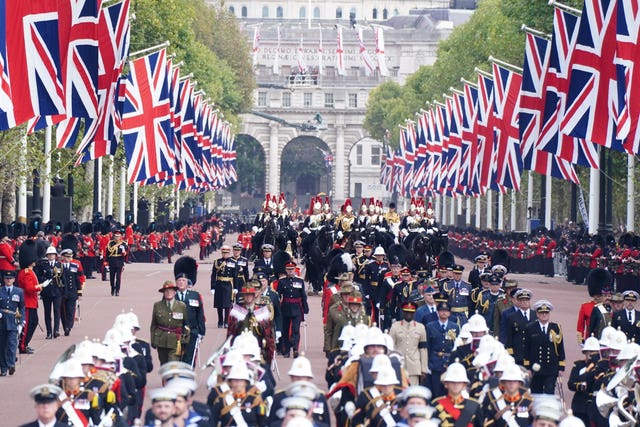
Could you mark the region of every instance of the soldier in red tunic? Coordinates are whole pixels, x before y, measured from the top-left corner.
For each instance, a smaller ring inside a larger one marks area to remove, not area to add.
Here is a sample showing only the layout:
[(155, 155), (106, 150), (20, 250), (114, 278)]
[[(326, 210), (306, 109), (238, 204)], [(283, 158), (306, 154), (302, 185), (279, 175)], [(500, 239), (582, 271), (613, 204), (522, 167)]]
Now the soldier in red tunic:
[(610, 293), (611, 275), (607, 270), (600, 268), (595, 268), (589, 273), (587, 280), (588, 292), (593, 300), (586, 302), (581, 305), (578, 316), (577, 329), (577, 337), (580, 345), (590, 336), (588, 331), (591, 315), (596, 306), (601, 306), (604, 302), (603, 292)]

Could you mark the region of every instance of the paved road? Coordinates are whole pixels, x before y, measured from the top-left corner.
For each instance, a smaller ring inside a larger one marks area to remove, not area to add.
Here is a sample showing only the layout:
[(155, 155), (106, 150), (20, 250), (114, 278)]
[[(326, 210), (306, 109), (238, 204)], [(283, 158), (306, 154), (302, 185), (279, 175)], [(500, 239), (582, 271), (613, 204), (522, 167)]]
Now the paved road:
[[(164, 280), (173, 278), (173, 266), (165, 262), (160, 264), (130, 264), (126, 266), (123, 278), (123, 288), (119, 297), (111, 297), (108, 282), (103, 282), (99, 279), (88, 280), (81, 306), (81, 322), (73, 329), (71, 336), (45, 341), (45, 332), (37, 329), (31, 344), (35, 351), (34, 355), (21, 355), (15, 376), (0, 377), (0, 403), (1, 426), (15, 426), (33, 419), (33, 404), (28, 395), (29, 390), (38, 383), (46, 382), (51, 369), (58, 358), (69, 345), (80, 341), (86, 337), (102, 339), (118, 313), (132, 310), (138, 315), (142, 326), (139, 337), (149, 340), (148, 327), (153, 303), (161, 297), (157, 290)], [(553, 302), (556, 308), (552, 314), (552, 320), (560, 323), (565, 333), (565, 344), (568, 357), (568, 370), (580, 354), (574, 331), (579, 304), (589, 299), (585, 287), (568, 284), (563, 279), (531, 275), (512, 275), (520, 284), (533, 290), (534, 294), (533, 300), (545, 298)], [(324, 373), (326, 363), (322, 350), (322, 331), (320, 297), (309, 297), (311, 314), (307, 322), (307, 355), (311, 360), (316, 383), (325, 390)], [(203, 294), (207, 310), (207, 333), (202, 345), (203, 354), (207, 357), (224, 342), (225, 331), (216, 329), (217, 316), (212, 308), (213, 298), (208, 292), (211, 263), (220, 254), (216, 253), (200, 264), (196, 289)], [(282, 377), (280, 384), (286, 384), (288, 380), (286, 373), (290, 367), (292, 360), (278, 357), (277, 360)], [(204, 385), (210, 370), (200, 370), (198, 381), (202, 385), (198, 392), (198, 399), (204, 400), (207, 393)], [(160, 385), (159, 378), (154, 374), (158, 366), (157, 358), (154, 353), (154, 372), (149, 375), (149, 389)], [(195, 246), (188, 254), (198, 257)], [(469, 269), (471, 264), (462, 261)], [(565, 395), (570, 396), (565, 386)], [(304, 337), (301, 344), (301, 351), (304, 344)], [(42, 319), (42, 307), (39, 315)]]

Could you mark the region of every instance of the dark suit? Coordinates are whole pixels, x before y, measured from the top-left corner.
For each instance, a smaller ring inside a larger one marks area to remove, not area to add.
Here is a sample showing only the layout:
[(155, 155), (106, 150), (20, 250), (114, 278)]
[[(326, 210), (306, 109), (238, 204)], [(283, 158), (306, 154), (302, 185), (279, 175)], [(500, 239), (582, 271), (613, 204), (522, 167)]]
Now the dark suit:
[(459, 333), (459, 327), (456, 323), (448, 321), (444, 331), (439, 320), (435, 320), (427, 324), (426, 331), (427, 340), (426, 341), (426, 346), (428, 350), (428, 367), (431, 372), (427, 377), (427, 382), (426, 386), (431, 390), (434, 397), (443, 396), (445, 392), (443, 385), (439, 379), (448, 366), (455, 339)]
[(598, 372), (597, 365), (597, 361), (591, 361), (588, 363), (584, 360), (577, 360), (571, 371), (568, 382), (568, 389), (575, 392), (572, 400), (571, 407), (573, 415), (583, 420), (585, 425), (589, 425), (588, 408), (592, 405), (593, 399), (592, 393), (595, 391), (595, 377)]
[[(53, 261), (53, 267), (48, 259), (43, 259), (38, 262), (34, 268), (39, 284), (47, 280), (51, 279), (50, 284), (41, 290), (40, 295), (43, 302), (46, 331), (48, 336), (54, 333), (58, 334), (61, 317), (62, 291), (62, 282), (61, 278), (62, 266), (59, 261)], [(53, 323), (52, 320), (52, 313), (53, 315)]]
[(505, 346), (510, 354), (514, 357), (515, 363), (522, 366), (525, 356), (525, 336), (526, 325), (532, 320), (536, 318), (535, 314), (532, 310), (528, 310), (528, 319), (523, 315), (522, 310), (518, 309), (513, 311), (507, 316), (506, 327), (506, 339)]
[(624, 309), (614, 313), (612, 316), (611, 326), (616, 329), (620, 328), (626, 335), (628, 340), (634, 340), (637, 344), (640, 340), (640, 311), (636, 310), (633, 310), (633, 323), (630, 323), (626, 309)]
[[(9, 293), (7, 286), (0, 288), (0, 311), (3, 315), (0, 319), (0, 369), (2, 373), (6, 373), (9, 368), (15, 367), (17, 347), (18, 343), (18, 326), (25, 315), (25, 307), (24, 294), (23, 290), (14, 285)], [(16, 317), (16, 312), (20, 314)]]
[[(565, 363), (565, 355), (562, 332), (558, 324), (551, 322), (547, 323), (547, 334), (543, 333), (539, 321), (528, 323), (525, 330), (525, 351), (524, 366), (532, 370), (531, 393), (537, 393), (554, 394), (555, 386), (559, 371), (564, 371)], [(540, 366), (536, 372), (534, 365)]]
[[(39, 424), (37, 420), (26, 424), (21, 425), (20, 427), (39, 427)], [(56, 421), (53, 426), (54, 427), (68, 427), (68, 425)]]
[(258, 267), (261, 267), (266, 276), (270, 279), (274, 274), (273, 264), (273, 260), (274, 259), (270, 258), (266, 262), (264, 258), (259, 258), (254, 262), (254, 266), (253, 268), (254, 272)]
[(279, 280), (277, 291), (281, 298), (281, 310), (283, 323), (282, 328), (283, 338), (283, 353), (287, 356), (292, 347), (295, 354), (298, 350), (300, 338), (300, 324), (304, 319), (304, 315), (308, 314), (309, 310), (306, 293), (305, 284), (301, 278), (295, 277), (286, 277)]
[(74, 324), (77, 301), (82, 292), (82, 284), (81, 277), (84, 273), (80, 270), (79, 265), (73, 262), (69, 262), (67, 266), (63, 266), (61, 278), (61, 282), (63, 286), (62, 291), (62, 325), (67, 336)]
[(183, 298), (179, 291), (176, 295), (176, 299), (183, 302), (186, 306), (187, 312), (187, 319), (185, 323), (190, 329), (190, 339), (189, 344), (184, 347), (184, 351), (181, 360), (184, 362), (191, 364), (193, 360), (198, 335), (204, 336), (206, 332), (205, 317), (202, 296), (196, 291), (190, 290), (186, 290)]

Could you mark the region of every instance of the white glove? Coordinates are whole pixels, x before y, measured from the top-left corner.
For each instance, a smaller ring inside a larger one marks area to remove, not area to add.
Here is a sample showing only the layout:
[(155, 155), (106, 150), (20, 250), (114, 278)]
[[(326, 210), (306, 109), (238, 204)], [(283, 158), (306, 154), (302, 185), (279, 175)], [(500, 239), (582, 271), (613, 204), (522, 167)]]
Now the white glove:
[(264, 381), (260, 381), (256, 383), (256, 388), (262, 393), (266, 391), (267, 387)]
[(338, 240), (342, 239), (344, 236), (342, 232), (343, 231), (338, 231), (337, 235), (336, 236)]
[(215, 295), (215, 290), (213, 289), (211, 290), (210, 291), (210, 292), (212, 296)]
[(356, 408), (354, 402), (350, 401), (346, 403), (345, 404), (344, 408), (345, 412), (349, 418), (352, 418)]
[(40, 283), (41, 288), (43, 289), (45, 288), (51, 283), (52, 279), (48, 279), (44, 281), (45, 282)]
[(282, 332), (280, 331), (276, 331), (275, 338), (276, 336), (276, 341), (279, 341), (282, 336)]
[(109, 416), (105, 417), (104, 417), (100, 423), (100, 426), (103, 427), (113, 427), (113, 419)]
[(335, 411), (335, 410), (339, 404), (340, 400), (341, 400), (342, 390), (340, 390), (334, 394), (329, 398), (329, 402), (328, 402), (331, 408)]
[(433, 235), (434, 233), (433, 229), (428, 229), (427, 232), (428, 235)]
[(539, 372), (541, 368), (541, 367), (538, 363), (534, 363), (532, 366), (532, 371), (535, 372)]
[(2, 317), (2, 313), (0, 313), (0, 320)]
[(309, 228), (308, 227), (304, 227), (303, 232), (307, 234), (310, 234), (311, 232)]

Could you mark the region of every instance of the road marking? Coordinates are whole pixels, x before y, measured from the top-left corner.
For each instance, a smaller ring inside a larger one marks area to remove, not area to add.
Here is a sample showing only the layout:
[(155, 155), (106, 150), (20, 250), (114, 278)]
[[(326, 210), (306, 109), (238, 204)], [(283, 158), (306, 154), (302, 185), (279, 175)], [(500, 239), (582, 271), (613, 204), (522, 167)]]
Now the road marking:
[(149, 277), (155, 275), (159, 273), (161, 273), (164, 271), (157, 270), (155, 271), (145, 275), (145, 277)]

